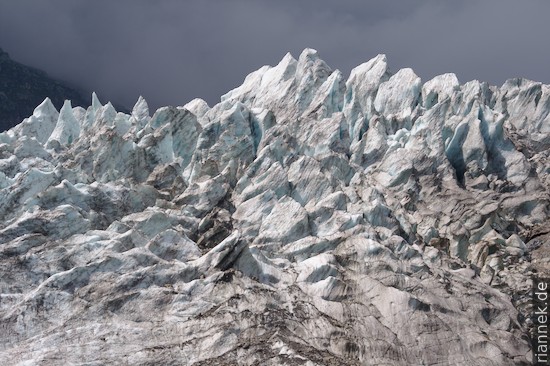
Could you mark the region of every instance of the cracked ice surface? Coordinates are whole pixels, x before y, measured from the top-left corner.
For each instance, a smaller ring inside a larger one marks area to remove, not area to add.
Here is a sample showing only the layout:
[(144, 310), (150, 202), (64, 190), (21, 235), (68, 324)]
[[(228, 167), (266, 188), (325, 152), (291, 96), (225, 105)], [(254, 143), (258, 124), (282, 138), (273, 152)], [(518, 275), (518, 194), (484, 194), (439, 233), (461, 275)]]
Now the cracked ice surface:
[(212, 108), (199, 98), (179, 107), (162, 107), (151, 115), (146, 101), (140, 97), (130, 115), (117, 112), (110, 103), (103, 105), (94, 93), (89, 109), (73, 108), (68, 100), (59, 113), (47, 98), (28, 119), (0, 136), (0, 356), (1, 364), (99, 364), (287, 365), (428, 364), (505, 365), (529, 364), (530, 346), (526, 340), (530, 275), (535, 271), (548, 274), (550, 245), (548, 212), (550, 125), (550, 86), (515, 78), (498, 88), (474, 80), (461, 85), (454, 74), (444, 74), (424, 83), (408, 68), (391, 74), (383, 54), (355, 68), (348, 79), (322, 61), (316, 51), (308, 48), (296, 59), (288, 53), (277, 66), (262, 66)]

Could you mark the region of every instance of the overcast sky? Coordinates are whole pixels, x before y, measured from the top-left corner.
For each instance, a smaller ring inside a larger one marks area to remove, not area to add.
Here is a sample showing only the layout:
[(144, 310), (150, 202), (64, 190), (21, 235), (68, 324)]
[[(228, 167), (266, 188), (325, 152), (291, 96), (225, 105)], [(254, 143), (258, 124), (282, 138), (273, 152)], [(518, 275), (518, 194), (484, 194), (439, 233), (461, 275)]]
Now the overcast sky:
[(0, 46), (15, 60), (44, 70), (53, 76), (78, 85), (84, 89), (97, 91), (102, 101), (112, 100), (130, 108), (141, 94), (146, 98), (153, 109), (163, 105), (182, 105), (196, 97), (201, 97), (211, 105), (219, 101), (221, 95), (242, 83), (246, 75), (265, 64), (275, 65), (289, 50), (296, 58), (305, 47), (316, 48), (323, 59), (334, 69), (339, 69), (347, 75), (353, 67), (381, 53), (387, 54), (391, 71), (410, 66), (425, 81), (440, 73), (455, 72), (462, 83), (476, 78), (499, 86), (510, 77), (524, 77), (550, 84), (550, 0), (405, 0), (401, 1), (333, 0), (115, 0), (0, 0)]

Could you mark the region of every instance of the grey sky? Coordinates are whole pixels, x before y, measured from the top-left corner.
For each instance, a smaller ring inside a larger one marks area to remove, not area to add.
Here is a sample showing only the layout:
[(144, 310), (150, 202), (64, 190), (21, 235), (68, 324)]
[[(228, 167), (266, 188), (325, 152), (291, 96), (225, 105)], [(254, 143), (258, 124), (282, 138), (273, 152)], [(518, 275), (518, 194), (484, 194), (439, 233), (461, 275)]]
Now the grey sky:
[(381, 53), (386, 53), (392, 70), (410, 66), (425, 81), (443, 72), (455, 72), (462, 83), (476, 78), (499, 86), (509, 77), (524, 77), (550, 84), (550, 27), (547, 19), (550, 14), (550, 0), (427, 0), (423, 1), (295, 0), (156, 0), (0, 0), (0, 45), (15, 60), (47, 71), (50, 75), (76, 84), (87, 90), (96, 90), (103, 101), (112, 100), (131, 107), (141, 93), (154, 109), (162, 105), (181, 105), (196, 97), (204, 98), (211, 105), (219, 101), (220, 95), (241, 84), (246, 75), (265, 64), (275, 65), (289, 50), (296, 58), (305, 47), (315, 48), (329, 65), (348, 74), (351, 68)]

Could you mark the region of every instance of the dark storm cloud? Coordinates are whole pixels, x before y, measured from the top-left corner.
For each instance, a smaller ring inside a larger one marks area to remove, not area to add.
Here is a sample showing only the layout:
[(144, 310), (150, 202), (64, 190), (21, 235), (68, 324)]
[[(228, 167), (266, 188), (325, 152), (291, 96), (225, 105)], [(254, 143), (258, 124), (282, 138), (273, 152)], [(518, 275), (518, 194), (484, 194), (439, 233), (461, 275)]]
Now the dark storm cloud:
[(170, 104), (181, 105), (195, 97), (202, 97), (212, 104), (219, 100), (220, 95), (239, 85), (247, 74), (265, 64), (276, 64), (289, 50), (296, 58), (304, 47), (316, 48), (329, 65), (346, 73), (353, 67), (381, 53), (386, 53), (392, 70), (410, 66), (425, 80), (443, 72), (455, 72), (462, 82), (477, 78), (500, 86), (507, 78), (519, 76), (550, 83), (550, 50), (547, 39), (548, 33), (547, 17), (550, 12), (550, 0), (389, 1), (329, 0), (302, 1), (292, 0), (201, 0), (193, 1), (99, 0), (91, 1), (69, 0), (1, 0), (0, 5), (0, 46), (20, 62), (43, 69), (54, 76), (98, 92), (103, 100), (115, 100), (130, 107), (141, 93), (153, 107)]

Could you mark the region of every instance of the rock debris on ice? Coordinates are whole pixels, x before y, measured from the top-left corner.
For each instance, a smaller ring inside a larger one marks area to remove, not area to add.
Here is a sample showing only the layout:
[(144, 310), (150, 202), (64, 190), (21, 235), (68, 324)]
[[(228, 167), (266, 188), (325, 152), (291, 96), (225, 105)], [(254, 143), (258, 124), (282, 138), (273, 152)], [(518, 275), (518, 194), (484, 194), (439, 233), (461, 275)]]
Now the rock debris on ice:
[(475, 80), (461, 85), (454, 74), (444, 74), (424, 83), (410, 68), (391, 73), (383, 54), (353, 69), (348, 79), (322, 61), (316, 51), (308, 48), (296, 59), (288, 53), (278, 65), (261, 67), (212, 107), (199, 98), (179, 107), (163, 107), (152, 113), (141, 96), (130, 114), (118, 113), (110, 103), (103, 105), (94, 93), (88, 110), (65, 103), (59, 112), (47, 98), (28, 119), (0, 136), (0, 359), (1, 365), (118, 364), (265, 365), (409, 365), (432, 364), (489, 365), (529, 365), (530, 346), (527, 339), (531, 274), (549, 274), (550, 86), (515, 78), (498, 88)]

